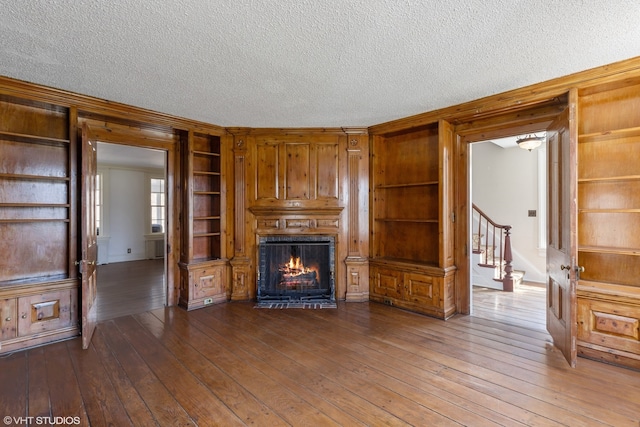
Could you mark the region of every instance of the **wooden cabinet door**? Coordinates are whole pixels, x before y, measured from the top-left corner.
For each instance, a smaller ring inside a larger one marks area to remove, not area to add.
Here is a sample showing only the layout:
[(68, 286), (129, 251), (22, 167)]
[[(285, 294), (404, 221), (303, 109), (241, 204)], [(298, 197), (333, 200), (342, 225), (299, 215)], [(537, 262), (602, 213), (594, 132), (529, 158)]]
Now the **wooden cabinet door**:
[(0, 341), (17, 337), (17, 323), (16, 300), (15, 298), (11, 298), (7, 299), (0, 299)]
[(82, 344), (84, 349), (88, 349), (97, 321), (95, 302), (97, 294), (97, 240), (95, 203), (97, 171), (97, 141), (89, 141), (89, 130), (85, 123), (82, 129), (81, 150), (82, 157), (81, 166), (81, 247), (82, 258), (79, 262), (81, 278), (81, 310)]
[(569, 108), (562, 113), (547, 129), (548, 172), (548, 236), (547, 259), (547, 306), (546, 311), (547, 327), (556, 347), (560, 349), (571, 366), (575, 366), (577, 354), (576, 338), (577, 332), (576, 282), (577, 242), (576, 232), (577, 228), (577, 130), (571, 111), (575, 111), (577, 95), (573, 91), (570, 96)]
[(53, 291), (37, 295), (18, 297), (18, 335), (23, 337), (40, 333), (58, 330), (62, 328), (66, 328), (72, 325), (72, 297), (76, 295), (68, 290)]
[(439, 308), (439, 303), (440, 289), (441, 284), (439, 279), (424, 274), (408, 273), (404, 273), (404, 286), (405, 294), (404, 299), (417, 304), (430, 307)]
[(372, 292), (377, 295), (397, 299), (403, 299), (403, 272), (390, 269), (380, 268), (375, 268), (372, 270), (373, 282)]
[(223, 266), (219, 267), (210, 267), (193, 273), (194, 279), (192, 294), (190, 300), (206, 298), (211, 298), (217, 301), (221, 298), (226, 298), (226, 293), (224, 283), (224, 278), (223, 274), (224, 270)]

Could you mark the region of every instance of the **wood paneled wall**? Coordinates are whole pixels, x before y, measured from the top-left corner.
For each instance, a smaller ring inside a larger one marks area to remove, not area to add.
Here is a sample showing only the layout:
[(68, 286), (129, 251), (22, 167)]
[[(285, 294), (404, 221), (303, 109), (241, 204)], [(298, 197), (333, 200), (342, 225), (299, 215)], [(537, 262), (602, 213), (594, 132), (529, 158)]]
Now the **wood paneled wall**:
[(368, 250), (367, 227), (368, 203), (365, 195), (368, 184), (368, 147), (365, 129), (344, 129), (229, 129), (234, 135), (235, 195), (235, 233), (237, 241), (234, 258), (230, 261), (233, 267), (233, 284), (232, 299), (255, 298), (256, 287), (257, 239), (265, 235), (329, 235), (336, 238), (336, 299), (368, 301), (368, 277), (367, 266)]
[[(368, 132), (373, 135), (407, 132), (441, 119), (453, 123), (454, 141), (454, 193), (445, 199), (452, 200), (455, 224), (453, 233), (457, 310), (467, 314), (470, 308), (469, 205), (469, 143), (496, 138), (543, 131), (568, 105), (572, 105), (570, 117), (576, 129), (569, 137), (578, 142), (577, 159), (578, 213), (577, 226), (570, 231), (577, 235), (577, 256), (572, 256), (569, 276), (577, 291), (566, 297), (572, 300), (571, 310), (577, 311), (577, 334), (568, 337), (577, 347), (578, 355), (638, 368), (640, 364), (640, 285), (637, 274), (640, 257), (640, 241), (637, 237), (640, 223), (634, 190), (640, 180), (640, 169), (637, 162), (640, 130), (638, 116), (640, 101), (640, 57), (501, 94), (371, 127)], [(579, 102), (571, 104), (567, 96), (570, 92), (579, 93)], [(443, 239), (442, 246), (450, 240)]]
[[(566, 103), (565, 95), (570, 89), (577, 88), (583, 98), (577, 115), (583, 140), (601, 140), (595, 133), (623, 132), (625, 138), (637, 138), (637, 114), (640, 62), (639, 57), (485, 98), (365, 128), (302, 129), (258, 129), (221, 127), (19, 81), (0, 77), (0, 96), (4, 102), (0, 110), (3, 155), (12, 152), (13, 163), (2, 171), (10, 181), (20, 174), (16, 182), (4, 185), (2, 194), (25, 198), (16, 201), (28, 212), (31, 198), (23, 192), (25, 179), (42, 186), (41, 167), (59, 176), (48, 180), (67, 190), (59, 189), (46, 196), (63, 198), (60, 192), (68, 191), (68, 213), (58, 226), (66, 230), (50, 229), (57, 242), (52, 248), (68, 254), (51, 260), (51, 250), (39, 251), (33, 246), (43, 222), (31, 221), (26, 227), (33, 238), (22, 244), (13, 232), (10, 246), (2, 245), (2, 255), (20, 265), (16, 273), (7, 275), (0, 284), (0, 297), (10, 301), (2, 306), (3, 318), (13, 319), (22, 298), (41, 297), (51, 301), (68, 301), (55, 293), (62, 289), (73, 297), (76, 287), (77, 273), (73, 263), (77, 250), (77, 130), (81, 121), (91, 121), (93, 129), (100, 129), (100, 140), (163, 149), (169, 152), (168, 186), (175, 192), (170, 214), (170, 246), (169, 304), (175, 304), (178, 298), (177, 263), (181, 245), (179, 216), (183, 213), (182, 199), (181, 160), (185, 155), (179, 142), (181, 134), (194, 133), (219, 136), (224, 149), (220, 156), (227, 174), (226, 199), (220, 216), (226, 236), (221, 242), (229, 259), (231, 274), (226, 285), (228, 299), (237, 300), (255, 297), (256, 238), (261, 234), (327, 233), (337, 237), (337, 298), (358, 301), (369, 299), (369, 135), (389, 135), (445, 121), (451, 125), (453, 181), (443, 200), (455, 221), (452, 234), (441, 233), (440, 249), (446, 247), (456, 268), (455, 291), (457, 311), (464, 312), (469, 306), (467, 205), (468, 195), (468, 142), (504, 136), (516, 129), (524, 133), (543, 128)], [(625, 275), (617, 281), (631, 290), (624, 294), (614, 290), (634, 311), (624, 313), (625, 318), (635, 319), (638, 300), (638, 281)], [(71, 303), (53, 314), (71, 312), (67, 334), (74, 333), (77, 308)], [(9, 199), (3, 201), (4, 223), (18, 229)], [(604, 301), (604, 287), (599, 284), (583, 290), (583, 296)], [(15, 336), (16, 323), (0, 323), (1, 337)], [(39, 335), (37, 339), (26, 338), (12, 348), (46, 342), (51, 336)], [(629, 238), (624, 241), (634, 246), (625, 257), (634, 257), (633, 266), (637, 263), (636, 240)], [(26, 265), (14, 256), (28, 252), (33, 266)], [(62, 208), (55, 198), (50, 215), (57, 216)], [(589, 108), (590, 101), (609, 104), (611, 108)], [(638, 173), (634, 162), (625, 162), (634, 176)], [(24, 153), (14, 146), (25, 141), (29, 147)], [(68, 152), (61, 154), (51, 146), (68, 146)], [(39, 145), (37, 152), (27, 154), (33, 141)], [(47, 281), (51, 273), (60, 277), (55, 282)], [(637, 231), (637, 221), (633, 218), (629, 227)], [(22, 283), (8, 284), (19, 277)]]
[(190, 131), (219, 135), (226, 133), (219, 127), (111, 102), (0, 77), (0, 313), (0, 353), (7, 352), (79, 334), (79, 281), (76, 263), (81, 257), (78, 247), (79, 234), (79, 187), (80, 183), (78, 131), (86, 122), (94, 134), (89, 137), (102, 141), (165, 150), (167, 154), (168, 214), (167, 242), (168, 246), (167, 304), (176, 304), (179, 296), (177, 263), (181, 245), (179, 217), (182, 211), (179, 182), (181, 173), (179, 134)]

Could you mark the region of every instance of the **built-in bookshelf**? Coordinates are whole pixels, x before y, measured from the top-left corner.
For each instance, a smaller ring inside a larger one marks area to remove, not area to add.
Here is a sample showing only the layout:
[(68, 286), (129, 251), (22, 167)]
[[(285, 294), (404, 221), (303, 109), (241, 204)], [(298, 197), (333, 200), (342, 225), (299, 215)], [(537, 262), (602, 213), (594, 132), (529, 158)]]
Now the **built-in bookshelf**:
[(26, 347), (70, 337), (78, 333), (77, 323), (78, 292), (77, 269), (74, 265), (77, 248), (73, 234), (76, 222), (75, 183), (72, 177), (75, 151), (70, 129), (70, 109), (52, 104), (0, 95), (0, 202), (0, 342), (1, 354)]
[(199, 260), (220, 259), (221, 247), (221, 185), (221, 173), (220, 138), (206, 135), (199, 135), (195, 134), (192, 154), (193, 162), (193, 185), (192, 189), (193, 227), (193, 260)]
[[(69, 224), (71, 220), (71, 204), (70, 147), (68, 109), (53, 105), (19, 100), (7, 97), (0, 99), (0, 116), (13, 120), (2, 120), (0, 127), (0, 211), (0, 227), (4, 242), (12, 242), (2, 256), (0, 272), (0, 283), (37, 277), (69, 276)], [(47, 247), (57, 248), (45, 259), (35, 263), (25, 263), (24, 259), (33, 259), (33, 253)], [(61, 246), (67, 249), (60, 251)]]
[(182, 249), (180, 266), (181, 272), (180, 303), (188, 309), (197, 308), (209, 304), (226, 300), (226, 282), (227, 278), (226, 261), (222, 259), (223, 245), (222, 215), (223, 211), (223, 180), (220, 136), (190, 132), (187, 137), (186, 144), (187, 156), (183, 159), (184, 171), (183, 179), (185, 191), (183, 204), (186, 208), (186, 214), (183, 219), (183, 233), (185, 245)]
[(582, 355), (640, 367), (640, 342), (637, 335), (637, 326), (640, 321), (640, 204), (640, 163), (637, 158), (640, 146), (640, 80), (635, 82), (615, 82), (579, 91), (578, 168), (578, 264), (581, 270), (578, 285), (578, 351)]
[(372, 166), (371, 171), (372, 199), (372, 239), (370, 287), (371, 299), (401, 306), (443, 318), (453, 313), (453, 300), (446, 295), (448, 286), (453, 280), (452, 270), (443, 253), (449, 247), (444, 240), (450, 226), (447, 215), (444, 210), (443, 194), (447, 194), (448, 176), (451, 172), (448, 156), (451, 142), (440, 131), (440, 122), (414, 129), (372, 136)]

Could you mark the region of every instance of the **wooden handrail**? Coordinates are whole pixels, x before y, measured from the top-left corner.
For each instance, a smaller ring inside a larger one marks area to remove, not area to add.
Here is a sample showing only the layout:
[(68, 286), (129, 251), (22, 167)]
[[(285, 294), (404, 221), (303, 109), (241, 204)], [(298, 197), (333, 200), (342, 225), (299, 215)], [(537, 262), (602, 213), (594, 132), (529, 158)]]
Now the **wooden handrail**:
[[(478, 238), (473, 240), (472, 245), (472, 249), (473, 253), (482, 253), (484, 248), (485, 257), (483, 266), (490, 267), (499, 267), (500, 275), (500, 279), (503, 284), (503, 290), (512, 292), (514, 281), (512, 274), (513, 269), (512, 264), (513, 259), (510, 238), (511, 230), (512, 226), (499, 224), (494, 221), (473, 203), (472, 206), (473, 209), (472, 218), (478, 218), (478, 225), (477, 232)], [(495, 249), (499, 247), (499, 257), (496, 259)], [(483, 244), (482, 237), (485, 237)], [(491, 237), (491, 246), (489, 243)], [(491, 257), (488, 256), (491, 252)]]

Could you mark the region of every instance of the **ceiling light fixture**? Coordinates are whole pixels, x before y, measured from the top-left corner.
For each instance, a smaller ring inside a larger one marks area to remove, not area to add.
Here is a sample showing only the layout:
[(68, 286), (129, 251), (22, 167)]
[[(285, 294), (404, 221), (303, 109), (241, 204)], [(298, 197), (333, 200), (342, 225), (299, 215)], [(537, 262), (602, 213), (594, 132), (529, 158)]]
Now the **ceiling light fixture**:
[(528, 136), (517, 138), (516, 142), (520, 148), (530, 151), (538, 147), (542, 144), (544, 137), (539, 137), (535, 135), (526, 135)]

